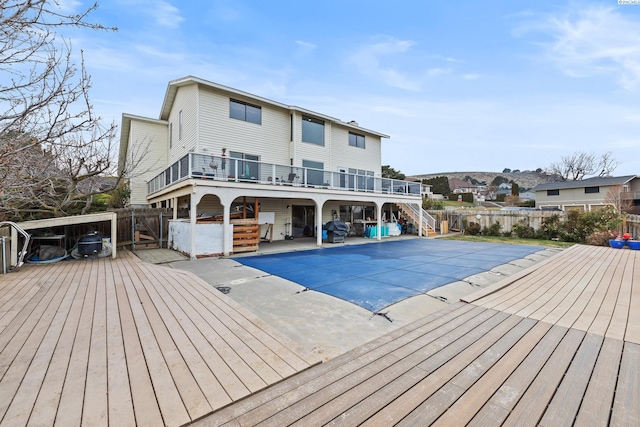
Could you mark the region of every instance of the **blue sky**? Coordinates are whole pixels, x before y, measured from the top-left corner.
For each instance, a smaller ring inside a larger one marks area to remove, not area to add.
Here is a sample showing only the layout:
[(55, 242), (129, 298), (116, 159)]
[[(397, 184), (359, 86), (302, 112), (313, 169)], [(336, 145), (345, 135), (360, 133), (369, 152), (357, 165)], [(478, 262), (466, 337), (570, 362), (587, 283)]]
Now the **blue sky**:
[[(69, 31), (74, 51), (84, 50), (85, 62), (93, 78), (92, 101), (101, 117), (119, 122), (123, 112), (158, 118), (168, 81), (190, 74), (277, 101), (306, 108), (391, 135), (383, 143), (382, 161), (407, 174), (455, 171), (500, 171), (504, 168), (534, 170), (579, 150), (601, 154), (609, 150), (620, 163), (615, 175), (640, 174), (640, 5), (618, 5), (616, 1), (409, 1), (348, 0), (312, 2), (290, 1), (208, 1), (104, 0), (92, 19), (120, 29), (115, 33)], [(92, 2), (64, 0), (62, 7), (77, 11)]]

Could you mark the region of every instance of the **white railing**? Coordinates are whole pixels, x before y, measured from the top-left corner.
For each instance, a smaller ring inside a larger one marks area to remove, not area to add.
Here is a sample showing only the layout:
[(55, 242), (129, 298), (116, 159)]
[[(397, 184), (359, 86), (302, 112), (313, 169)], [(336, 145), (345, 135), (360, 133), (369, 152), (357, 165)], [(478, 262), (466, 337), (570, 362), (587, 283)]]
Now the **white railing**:
[(405, 194), (420, 197), (421, 183), (362, 175), (292, 166), (218, 156), (205, 155), (194, 153), (190, 153), (174, 163), (148, 182), (148, 195), (152, 194), (178, 181), (189, 178), (195, 178), (220, 181), (253, 183), (265, 185), (280, 185), (338, 190), (394, 194)]
[(422, 218), (422, 223), (425, 224), (434, 231), (436, 230), (436, 219), (423, 209), (420, 207), (419, 209), (412, 204), (404, 203), (403, 208), (410, 210), (413, 214), (416, 219)]

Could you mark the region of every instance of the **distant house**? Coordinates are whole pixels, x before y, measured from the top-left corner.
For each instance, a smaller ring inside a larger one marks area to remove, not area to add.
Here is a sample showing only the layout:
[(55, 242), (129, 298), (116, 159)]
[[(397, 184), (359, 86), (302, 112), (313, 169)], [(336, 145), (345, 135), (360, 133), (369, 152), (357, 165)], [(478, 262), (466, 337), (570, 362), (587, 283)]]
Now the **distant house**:
[(540, 184), (531, 190), (535, 192), (536, 208), (554, 208), (566, 211), (570, 210), (589, 211), (602, 207), (610, 203), (611, 197), (614, 193), (619, 197), (630, 201), (635, 206), (640, 205), (640, 177), (633, 175), (614, 177), (598, 177), (581, 180), (556, 182)]
[(458, 178), (448, 178), (449, 185), (451, 192), (455, 194), (470, 193), (476, 193), (478, 189), (477, 186), (466, 181)]

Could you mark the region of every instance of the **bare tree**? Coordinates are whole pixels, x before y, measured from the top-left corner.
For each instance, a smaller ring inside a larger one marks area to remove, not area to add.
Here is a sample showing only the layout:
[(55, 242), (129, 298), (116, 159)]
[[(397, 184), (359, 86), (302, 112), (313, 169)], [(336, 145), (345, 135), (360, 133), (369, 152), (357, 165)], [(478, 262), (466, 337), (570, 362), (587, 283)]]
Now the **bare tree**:
[(612, 152), (608, 152), (598, 157), (594, 153), (589, 153), (578, 151), (569, 156), (562, 157), (561, 161), (552, 163), (547, 169), (546, 173), (557, 180), (564, 181), (577, 180), (581, 180), (587, 177), (594, 176), (602, 177), (610, 175), (616, 169), (619, 164), (612, 156)]
[[(26, 212), (52, 216), (64, 215), (81, 203), (85, 206), (90, 205), (92, 195), (119, 185), (122, 175), (108, 181), (102, 178), (117, 173), (116, 128), (115, 122), (105, 127), (94, 113), (89, 96), (91, 79), (85, 68), (82, 51), (77, 65), (73, 60), (70, 40), (60, 33), (65, 28), (77, 28), (106, 31), (118, 30), (88, 20), (89, 15), (98, 7), (97, 3), (77, 14), (64, 13), (56, 0), (0, 0), (0, 26), (2, 33), (0, 40), (0, 70), (3, 76), (0, 88), (0, 213), (20, 216)], [(123, 168), (121, 175), (126, 174), (127, 168)]]
[(625, 212), (633, 206), (632, 197), (630, 193), (624, 191), (624, 187), (621, 185), (615, 185), (610, 187), (605, 197), (605, 203), (611, 205), (615, 208), (616, 212), (621, 213)]

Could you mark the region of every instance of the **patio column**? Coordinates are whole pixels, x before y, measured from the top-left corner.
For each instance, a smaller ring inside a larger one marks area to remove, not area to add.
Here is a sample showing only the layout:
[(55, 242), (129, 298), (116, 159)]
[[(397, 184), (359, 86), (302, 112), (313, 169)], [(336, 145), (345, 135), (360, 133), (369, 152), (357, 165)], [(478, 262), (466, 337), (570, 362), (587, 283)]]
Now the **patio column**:
[(320, 200), (315, 200), (315, 207), (316, 211), (315, 213), (316, 223), (315, 228), (316, 226), (316, 243), (318, 247), (322, 247), (322, 236), (323, 232), (322, 228), (323, 220), (323, 207), (326, 201), (327, 200), (318, 201)]
[(197, 235), (196, 230), (197, 208), (199, 198), (195, 195), (197, 194), (194, 190), (190, 196), (190, 251), (190, 260), (197, 260), (196, 253), (196, 241)]
[[(223, 255), (228, 257), (233, 249), (233, 239), (231, 229), (230, 218), (230, 214), (231, 202), (223, 204)], [(231, 239), (229, 237), (231, 232)]]
[(177, 197), (173, 197), (171, 200), (172, 209), (173, 209), (172, 215), (172, 219), (175, 220), (177, 219), (177, 213), (178, 205), (177, 207), (178, 202), (178, 198)]
[(376, 232), (377, 230), (376, 236), (376, 240), (380, 241), (381, 239), (382, 216), (382, 205), (377, 202), (375, 202), (376, 211), (377, 223)]

